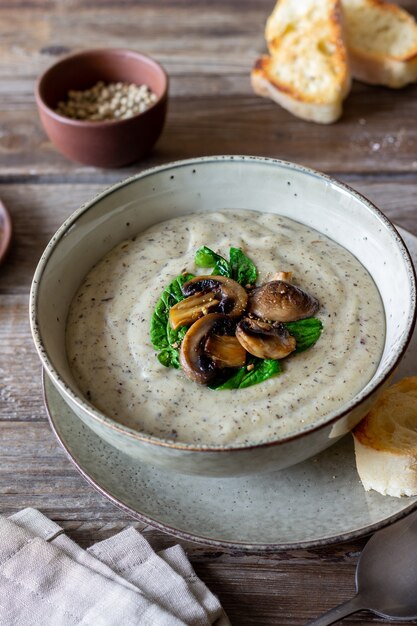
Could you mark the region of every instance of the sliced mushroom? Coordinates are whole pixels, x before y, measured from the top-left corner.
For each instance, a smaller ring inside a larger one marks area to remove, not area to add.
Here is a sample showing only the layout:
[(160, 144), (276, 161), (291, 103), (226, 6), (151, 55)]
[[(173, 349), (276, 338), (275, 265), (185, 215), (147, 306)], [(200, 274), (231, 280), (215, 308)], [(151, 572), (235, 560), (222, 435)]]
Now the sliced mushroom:
[(309, 317), (315, 314), (319, 307), (318, 300), (298, 287), (282, 280), (276, 280), (268, 282), (252, 291), (249, 298), (248, 313), (264, 320), (283, 322), (295, 321)]
[(188, 326), (214, 308), (221, 302), (215, 298), (215, 294), (211, 290), (211, 292), (198, 293), (179, 302), (170, 309), (169, 314), (169, 320), (171, 327), (175, 330), (182, 326)]
[(205, 345), (205, 351), (211, 356), (217, 367), (223, 368), (226, 367), (242, 367), (246, 361), (246, 351), (238, 340), (236, 336), (218, 335), (214, 334), (209, 336)]
[(248, 302), (248, 296), (246, 290), (238, 283), (230, 278), (222, 276), (198, 276), (187, 282), (183, 285), (182, 289), (184, 296), (191, 296), (200, 292), (213, 292), (215, 298), (220, 301), (216, 311), (227, 314), (231, 317), (237, 317), (243, 314)]
[(262, 321), (249, 318), (245, 318), (239, 322), (236, 328), (236, 336), (246, 351), (255, 356), (264, 359), (283, 359), (296, 349), (296, 341), (294, 337), (290, 335), (285, 326), (281, 323), (270, 324)]
[(293, 273), (291, 271), (287, 272), (283, 271), (279, 271), (274, 274), (271, 279), (273, 281), (279, 280), (291, 283)]
[(187, 331), (182, 342), (180, 352), (180, 363), (185, 374), (194, 381), (201, 384), (206, 384), (213, 380), (216, 375), (216, 371), (219, 366), (215, 359), (206, 348), (207, 344), (212, 335), (234, 335), (235, 331), (235, 324), (231, 318), (227, 315), (216, 313), (209, 313), (195, 322)]

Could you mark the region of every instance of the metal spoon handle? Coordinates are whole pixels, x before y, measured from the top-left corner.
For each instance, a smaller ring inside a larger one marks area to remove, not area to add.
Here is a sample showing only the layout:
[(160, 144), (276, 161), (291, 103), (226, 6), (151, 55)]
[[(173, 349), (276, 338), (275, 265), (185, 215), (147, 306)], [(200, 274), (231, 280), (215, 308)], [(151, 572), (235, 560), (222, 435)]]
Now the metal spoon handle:
[(307, 626), (329, 626), (340, 620), (345, 617), (354, 613), (364, 608), (361, 604), (359, 596), (358, 594), (351, 599), (344, 603), (332, 609), (316, 619), (312, 621), (308, 622)]

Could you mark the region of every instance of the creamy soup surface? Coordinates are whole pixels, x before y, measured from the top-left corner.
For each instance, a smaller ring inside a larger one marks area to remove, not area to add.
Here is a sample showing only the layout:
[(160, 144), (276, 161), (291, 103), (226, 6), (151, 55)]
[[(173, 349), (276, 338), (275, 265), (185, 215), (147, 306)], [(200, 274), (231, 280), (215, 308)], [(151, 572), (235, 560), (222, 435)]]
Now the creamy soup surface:
[[(380, 295), (368, 272), (348, 251), (316, 231), (282, 216), (249, 211), (229, 211), (184, 216), (157, 224), (139, 235), (118, 245), (91, 269), (73, 300), (67, 322), (67, 353), (75, 380), (82, 393), (92, 404), (120, 423), (151, 435), (183, 442), (212, 445), (267, 441), (291, 434), (308, 424), (317, 423), (327, 414), (339, 408), (361, 390), (374, 374), (383, 349), (385, 334), (385, 315)], [(197, 274), (208, 273), (194, 266), (194, 253), (203, 244), (228, 258), (229, 247), (241, 247), (257, 266), (259, 274), (258, 285), (270, 279), (276, 271), (293, 271), (293, 282), (318, 299), (320, 303), (318, 315), (324, 326), (323, 334), (315, 346), (303, 353), (292, 355), (282, 361), (283, 373), (259, 384), (242, 390), (215, 391), (189, 380), (182, 371), (165, 367), (159, 363), (149, 337), (150, 320), (156, 304), (164, 288), (184, 270)]]

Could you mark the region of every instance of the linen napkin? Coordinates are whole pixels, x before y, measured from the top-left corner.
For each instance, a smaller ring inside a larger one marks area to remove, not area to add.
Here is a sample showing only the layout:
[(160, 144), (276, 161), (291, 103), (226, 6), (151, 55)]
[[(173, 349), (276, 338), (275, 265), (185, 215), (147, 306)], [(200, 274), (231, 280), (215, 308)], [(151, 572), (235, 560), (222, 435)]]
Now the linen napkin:
[(7, 518), (0, 515), (0, 626), (192, 626), (231, 626), (218, 600), (195, 574), (181, 546), (176, 545), (156, 554), (144, 537), (133, 528), (128, 528), (114, 536), (84, 550), (65, 535), (62, 528), (35, 509), (27, 508)]

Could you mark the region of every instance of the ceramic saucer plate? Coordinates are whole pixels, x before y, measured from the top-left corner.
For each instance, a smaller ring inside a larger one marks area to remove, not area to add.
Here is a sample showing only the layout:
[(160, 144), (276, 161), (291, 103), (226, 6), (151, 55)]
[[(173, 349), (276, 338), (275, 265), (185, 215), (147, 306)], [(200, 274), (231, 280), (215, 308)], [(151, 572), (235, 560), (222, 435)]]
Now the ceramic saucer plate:
[[(52, 428), (70, 458), (81, 473), (96, 489), (135, 518), (181, 538), (225, 549), (237, 549), (243, 551), (273, 551), (301, 547), (308, 547), (349, 540), (374, 531), (417, 508), (417, 498), (399, 498), (385, 497), (375, 492), (365, 492), (357, 476), (351, 435), (347, 436), (318, 456), (288, 469), (265, 475), (233, 478), (220, 478), (179, 475), (141, 464), (104, 442), (84, 425), (66, 405), (48, 378), (44, 375), (45, 400)], [(416, 331), (396, 374), (396, 379), (417, 373), (417, 334)], [(401, 231), (414, 262), (417, 266), (417, 238), (407, 232)]]
[(0, 264), (6, 256), (11, 242), (12, 230), (11, 218), (3, 202), (0, 199)]

